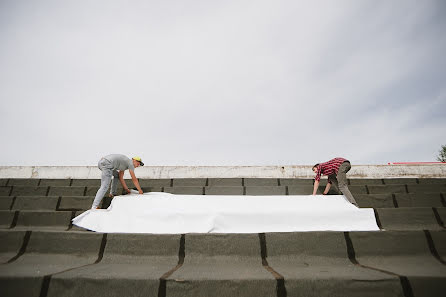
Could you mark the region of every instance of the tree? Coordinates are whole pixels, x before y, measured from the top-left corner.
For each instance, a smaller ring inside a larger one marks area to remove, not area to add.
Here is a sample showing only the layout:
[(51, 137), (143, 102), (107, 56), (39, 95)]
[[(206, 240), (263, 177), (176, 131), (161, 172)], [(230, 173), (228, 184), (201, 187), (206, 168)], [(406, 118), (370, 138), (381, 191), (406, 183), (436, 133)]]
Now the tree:
[(440, 151), (439, 149), (439, 154), (437, 158), (438, 161), (442, 162), (446, 162), (446, 145), (442, 145)]

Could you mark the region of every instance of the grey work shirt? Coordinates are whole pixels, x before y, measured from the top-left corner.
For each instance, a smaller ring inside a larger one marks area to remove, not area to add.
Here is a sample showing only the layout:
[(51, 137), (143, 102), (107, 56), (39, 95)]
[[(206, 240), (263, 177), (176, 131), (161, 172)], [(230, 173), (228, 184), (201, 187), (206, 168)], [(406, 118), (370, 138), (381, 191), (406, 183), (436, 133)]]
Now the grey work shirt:
[(103, 158), (111, 162), (112, 166), (113, 166), (113, 170), (117, 170), (124, 171), (128, 169), (134, 171), (134, 166), (132, 160), (130, 159), (126, 156), (121, 154), (112, 154), (104, 157)]

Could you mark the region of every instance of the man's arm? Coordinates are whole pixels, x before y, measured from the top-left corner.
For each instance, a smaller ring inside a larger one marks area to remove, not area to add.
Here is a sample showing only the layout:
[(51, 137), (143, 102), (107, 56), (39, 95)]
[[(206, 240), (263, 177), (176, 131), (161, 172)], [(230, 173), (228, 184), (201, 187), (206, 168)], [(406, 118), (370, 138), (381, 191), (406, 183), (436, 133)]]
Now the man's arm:
[(134, 171), (130, 170), (129, 170), (132, 180), (133, 183), (138, 190), (139, 192), (139, 194), (143, 194), (143, 192), (139, 184), (138, 180), (135, 175)]
[(317, 190), (318, 190), (319, 185), (319, 181), (317, 180), (316, 179), (314, 183), (313, 194), (311, 195), (316, 195)]
[(331, 183), (329, 182), (328, 182), (325, 189), (323, 193), (324, 195), (328, 194), (329, 191), (331, 187)]
[(124, 190), (128, 193), (130, 193), (130, 191), (125, 182), (124, 177), (124, 171), (119, 171), (119, 179), (122, 186)]

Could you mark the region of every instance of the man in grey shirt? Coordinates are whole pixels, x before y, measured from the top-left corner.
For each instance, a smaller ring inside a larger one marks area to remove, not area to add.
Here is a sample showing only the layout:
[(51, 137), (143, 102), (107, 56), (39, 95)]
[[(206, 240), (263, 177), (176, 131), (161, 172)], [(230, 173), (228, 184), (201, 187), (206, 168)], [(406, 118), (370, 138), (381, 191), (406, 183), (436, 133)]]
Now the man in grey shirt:
[(124, 171), (128, 169), (132, 179), (135, 186), (138, 190), (140, 194), (144, 194), (135, 175), (134, 169), (140, 166), (145, 166), (140, 157), (135, 157), (130, 159), (124, 155), (120, 154), (112, 154), (102, 158), (98, 163), (98, 168), (102, 171), (101, 180), (101, 186), (96, 195), (91, 209), (98, 209), (100, 203), (107, 191), (111, 183), (110, 197), (116, 196), (117, 184), (117, 178), (118, 178), (122, 186), (127, 193), (131, 193), (125, 182), (124, 178)]

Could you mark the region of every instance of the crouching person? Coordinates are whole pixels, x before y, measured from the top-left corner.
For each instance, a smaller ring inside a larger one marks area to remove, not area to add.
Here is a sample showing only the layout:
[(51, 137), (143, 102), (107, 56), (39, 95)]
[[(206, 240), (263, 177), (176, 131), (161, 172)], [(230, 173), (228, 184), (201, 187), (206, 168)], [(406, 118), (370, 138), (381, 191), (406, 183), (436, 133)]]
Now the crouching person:
[(118, 178), (124, 190), (128, 193), (131, 193), (125, 182), (124, 178), (124, 174), (125, 170), (129, 170), (133, 183), (141, 195), (143, 192), (136, 177), (134, 171), (138, 166), (145, 166), (140, 157), (135, 157), (131, 159), (121, 154), (111, 154), (100, 159), (98, 163), (98, 168), (102, 171), (101, 180), (101, 184), (100, 188), (97, 193), (93, 202), (92, 209), (98, 208), (111, 183), (110, 197), (116, 196), (117, 186)]
[(324, 163), (317, 164), (312, 167), (313, 172), (316, 173), (313, 191), (313, 195), (316, 195), (317, 190), (319, 186), (321, 175), (325, 175), (328, 176), (328, 182), (323, 194), (326, 196), (333, 182), (338, 189), (339, 189), (349, 202), (358, 207), (357, 203), (347, 186), (347, 180), (346, 173), (351, 169), (351, 165), (349, 161), (343, 158), (335, 158), (331, 160)]

